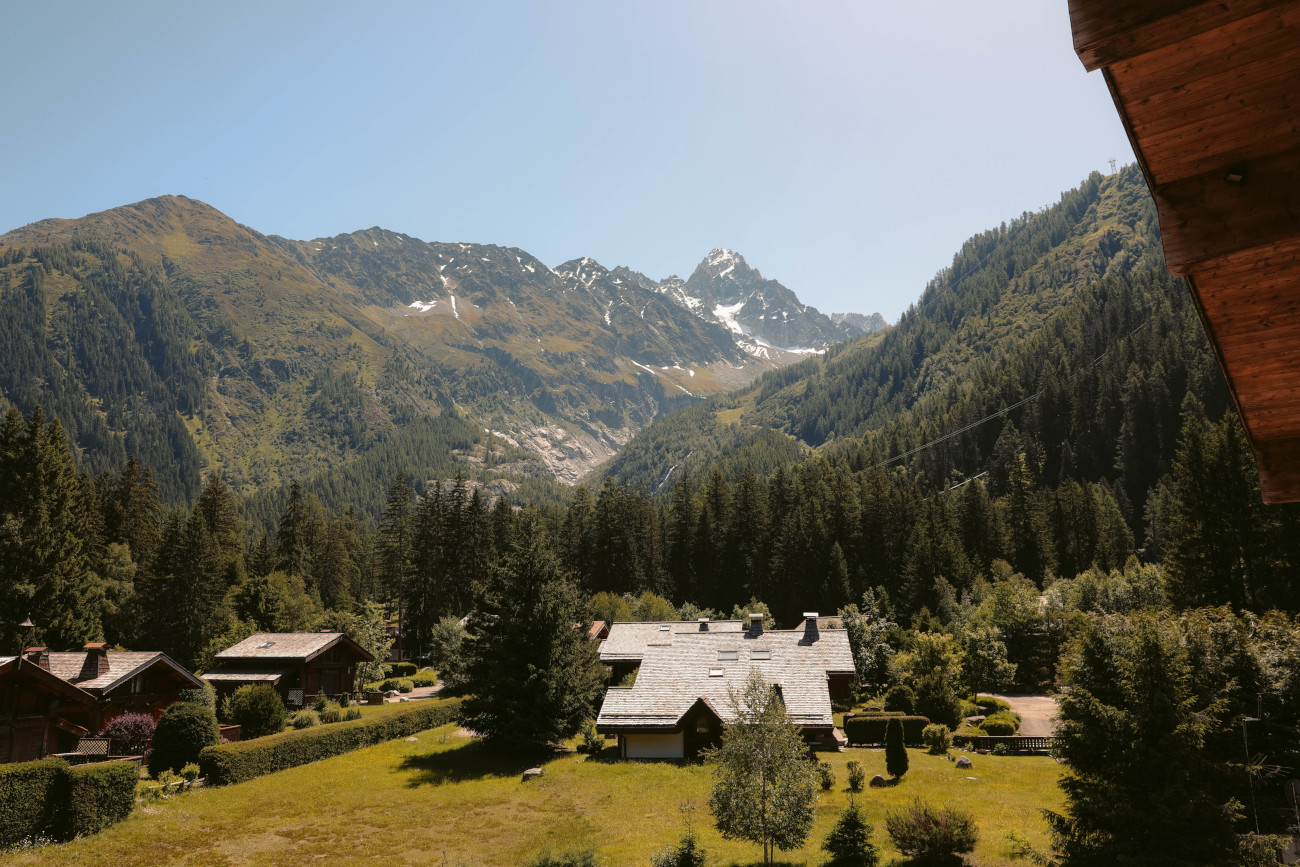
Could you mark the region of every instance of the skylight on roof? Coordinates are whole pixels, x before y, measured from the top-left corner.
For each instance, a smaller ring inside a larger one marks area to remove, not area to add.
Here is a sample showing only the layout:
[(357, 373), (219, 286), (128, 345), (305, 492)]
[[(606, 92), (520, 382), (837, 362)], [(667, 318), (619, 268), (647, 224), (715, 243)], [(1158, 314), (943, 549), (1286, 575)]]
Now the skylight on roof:
[(663, 632), (667, 632), (670, 631), (670, 626), (665, 624), (659, 627), (659, 631)]
[(718, 661), (734, 661), (738, 660), (738, 650), (718, 650)]
[(725, 675), (723, 669), (718, 668), (713, 668), (715, 669), (710, 669), (709, 674), (710, 677), (721, 677)]
[(756, 660), (767, 660), (771, 658), (771, 650), (753, 650), (751, 653), (751, 659)]
[(271, 647), (276, 643), (273, 641), (266, 641), (259, 645), (259, 649), (263, 649)]

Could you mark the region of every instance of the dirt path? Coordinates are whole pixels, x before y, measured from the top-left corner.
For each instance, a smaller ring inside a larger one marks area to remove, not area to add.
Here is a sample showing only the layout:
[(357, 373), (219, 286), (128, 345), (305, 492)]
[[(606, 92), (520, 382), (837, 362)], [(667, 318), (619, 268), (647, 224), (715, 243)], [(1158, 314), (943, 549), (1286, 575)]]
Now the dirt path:
[(1052, 697), (1044, 695), (1014, 694), (999, 694), (994, 697), (1007, 701), (1013, 711), (1021, 715), (1020, 735), (1027, 737), (1051, 737), (1054, 733), (1054, 724), (1057, 711), (1057, 703)]

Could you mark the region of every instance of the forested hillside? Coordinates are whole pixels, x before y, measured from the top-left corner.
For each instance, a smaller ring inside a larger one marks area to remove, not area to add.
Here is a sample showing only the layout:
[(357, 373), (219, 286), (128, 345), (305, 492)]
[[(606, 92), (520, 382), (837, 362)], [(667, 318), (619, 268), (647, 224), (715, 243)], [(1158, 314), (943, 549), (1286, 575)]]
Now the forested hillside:
[(162, 197), (73, 220), (44, 220), (0, 236), (0, 406), (12, 404), (26, 414), (39, 405), (63, 423), (86, 470), (119, 470), (131, 454), (152, 469), (166, 503), (192, 502), (205, 475), (217, 473), (240, 495), (281, 503), (289, 481), (300, 478), (332, 507), (348, 502), (365, 509), (378, 505), (349, 480), (415, 457), (411, 472), (509, 479), (515, 490), (545, 492), (544, 478), (573, 481), (605, 459), (662, 412), (735, 387), (797, 355), (777, 351), (756, 358), (715, 318), (677, 303), (653, 281), (626, 269), (608, 270), (587, 258), (553, 270), (522, 250), (488, 245), (428, 242), (379, 228), (306, 242), (263, 236), (202, 203), (182, 197)]

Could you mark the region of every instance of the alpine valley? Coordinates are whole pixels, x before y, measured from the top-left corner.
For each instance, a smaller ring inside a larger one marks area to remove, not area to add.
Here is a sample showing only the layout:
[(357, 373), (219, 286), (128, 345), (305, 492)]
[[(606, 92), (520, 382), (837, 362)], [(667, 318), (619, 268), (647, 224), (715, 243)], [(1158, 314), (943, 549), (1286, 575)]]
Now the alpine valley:
[(622, 266), (611, 270), (587, 257), (550, 267), (522, 249), (467, 243), (430, 243), (380, 227), (308, 242), (263, 235), (197, 200), (168, 195), (76, 219), (46, 219), (0, 236), (0, 403), (28, 412), (37, 405), (61, 421), (87, 470), (119, 468), (132, 453), (152, 469), (166, 501), (192, 500), (205, 474), (214, 471), (254, 503), (280, 491), (292, 477), (304, 480), (327, 504), (345, 499), (362, 510), (375, 507), (353, 482), (406, 470), (423, 479), (463, 474), (520, 497), (545, 498), (555, 482), (574, 483), (616, 454), (635, 434), (667, 411), (746, 385), (762, 374), (887, 327), (881, 315), (821, 314), (728, 249), (714, 249), (688, 278), (657, 281)]

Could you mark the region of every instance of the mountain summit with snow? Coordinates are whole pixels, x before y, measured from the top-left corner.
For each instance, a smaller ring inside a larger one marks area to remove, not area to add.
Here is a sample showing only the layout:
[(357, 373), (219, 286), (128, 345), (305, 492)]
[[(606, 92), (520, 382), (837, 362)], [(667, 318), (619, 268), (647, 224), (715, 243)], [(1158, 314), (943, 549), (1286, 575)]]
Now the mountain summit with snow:
[(685, 282), (674, 276), (660, 282), (660, 290), (700, 317), (717, 321), (730, 331), (743, 350), (756, 357), (774, 359), (781, 353), (805, 354), (823, 351), (832, 344), (868, 333), (852, 322), (836, 323), (816, 309), (803, 304), (793, 292), (778, 281), (766, 279), (737, 252), (724, 248), (715, 248), (704, 258)]

